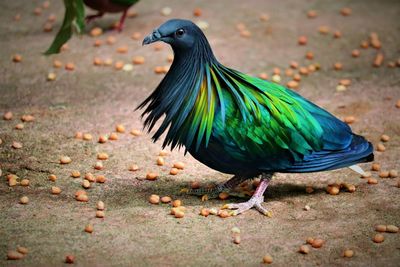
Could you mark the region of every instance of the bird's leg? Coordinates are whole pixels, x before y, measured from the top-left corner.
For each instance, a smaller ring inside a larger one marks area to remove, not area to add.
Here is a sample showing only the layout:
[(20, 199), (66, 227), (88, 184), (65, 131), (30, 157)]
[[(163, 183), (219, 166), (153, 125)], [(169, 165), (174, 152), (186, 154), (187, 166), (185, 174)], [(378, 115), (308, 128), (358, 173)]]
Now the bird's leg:
[(117, 31), (120, 32), (121, 32), (124, 26), (124, 22), (127, 15), (127, 10), (128, 12), (127, 8), (123, 13), (120, 19), (118, 26), (116, 28)]
[(241, 183), (246, 180), (249, 179), (248, 177), (235, 175), (229, 180), (223, 183), (219, 184), (214, 187), (210, 188), (206, 188), (190, 189), (185, 188), (181, 190), (182, 192), (194, 195), (197, 195), (202, 196), (202, 200), (205, 200), (210, 198), (214, 198), (218, 197), (221, 192), (228, 192), (232, 190)]
[(86, 16), (85, 20), (87, 24), (88, 24), (94, 20), (95, 19), (99, 17), (102, 17), (104, 14), (104, 12), (98, 12), (98, 13), (94, 15), (90, 15)]
[(237, 215), (252, 208), (253, 207), (263, 214), (270, 217), (272, 216), (271, 212), (267, 210), (261, 205), (264, 201), (264, 197), (263, 195), (268, 186), (270, 181), (272, 177), (272, 174), (264, 174), (263, 172), (260, 183), (257, 188), (253, 195), (247, 202), (226, 204), (221, 208), (226, 209), (234, 209), (231, 214), (233, 215)]

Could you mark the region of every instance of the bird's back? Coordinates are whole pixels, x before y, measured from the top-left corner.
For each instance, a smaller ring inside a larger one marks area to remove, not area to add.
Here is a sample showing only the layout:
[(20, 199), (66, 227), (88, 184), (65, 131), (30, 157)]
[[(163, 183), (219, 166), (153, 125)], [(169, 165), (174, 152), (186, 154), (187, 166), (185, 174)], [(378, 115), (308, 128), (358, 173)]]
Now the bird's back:
[[(354, 134), (349, 126), (326, 111), (300, 96), (296, 93), (280, 85), (249, 76), (227, 68), (221, 73), (221, 83), (224, 87), (223, 92), (225, 119), (221, 114), (221, 106), (216, 107), (211, 135), (207, 146), (191, 147), (188, 151), (198, 160), (215, 169), (229, 173), (238, 173), (253, 169), (262, 172), (311, 172), (328, 170), (340, 168), (363, 162), (373, 160), (372, 145), (362, 137)], [(236, 93), (244, 100), (242, 105), (237, 104)], [(238, 88), (235, 93), (231, 93), (230, 86)]]

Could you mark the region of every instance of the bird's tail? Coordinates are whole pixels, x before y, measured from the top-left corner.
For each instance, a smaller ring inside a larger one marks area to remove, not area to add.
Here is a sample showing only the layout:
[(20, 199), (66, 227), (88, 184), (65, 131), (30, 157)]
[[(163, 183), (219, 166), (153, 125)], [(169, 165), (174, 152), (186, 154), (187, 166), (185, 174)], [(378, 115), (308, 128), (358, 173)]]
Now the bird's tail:
[(324, 150), (313, 153), (305, 157), (302, 162), (295, 164), (285, 171), (294, 172), (314, 172), (338, 169), (340, 168), (349, 167), (353, 170), (359, 173), (363, 173), (363, 170), (355, 164), (366, 162), (371, 162), (374, 158), (373, 151), (373, 147), (371, 143), (367, 141), (364, 137), (357, 135), (353, 134), (353, 138), (352, 141), (348, 147), (344, 149), (336, 151), (328, 150)]

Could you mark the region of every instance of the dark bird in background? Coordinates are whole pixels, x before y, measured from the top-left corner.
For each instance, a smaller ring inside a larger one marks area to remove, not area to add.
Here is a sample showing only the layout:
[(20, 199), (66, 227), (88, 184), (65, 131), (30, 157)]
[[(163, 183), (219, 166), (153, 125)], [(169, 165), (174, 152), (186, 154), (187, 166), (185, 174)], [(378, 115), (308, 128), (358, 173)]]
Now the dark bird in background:
[(152, 137), (155, 142), (167, 130), (163, 146), (171, 145), (171, 149), (182, 146), (196, 159), (211, 168), (221, 172), (235, 175), (230, 180), (211, 189), (188, 189), (187, 192), (197, 194), (208, 194), (214, 197), (223, 191), (231, 190), (243, 181), (261, 175), (261, 181), (252, 197), (246, 202), (238, 204), (228, 204), (223, 208), (236, 209), (230, 213), (236, 215), (254, 207), (266, 216), (270, 214), (261, 204), (264, 199), (263, 195), (274, 173), (294, 173), (317, 172), (349, 167), (362, 174), (362, 169), (355, 164), (373, 160), (373, 147), (365, 138), (352, 132), (349, 126), (328, 112), (281, 85), (250, 76), (225, 66), (217, 61), (203, 32), (189, 20), (174, 19), (166, 22), (143, 40), (144, 45), (158, 41), (162, 41), (171, 45), (175, 55), (173, 63), (169, 71), (155, 90), (138, 108), (146, 108), (141, 116), (147, 115), (144, 124), (150, 132), (161, 117), (165, 115), (164, 121)]
[[(88, 23), (94, 19), (102, 16), (106, 13), (122, 13), (117, 29), (118, 31), (122, 31), (127, 13), (130, 7), (140, 0), (64, 0), (65, 12), (63, 23), (51, 45), (45, 53), (47, 55), (57, 53), (59, 53), (62, 46), (64, 44), (71, 38), (74, 32), (81, 33), (85, 30), (85, 20)], [(85, 5), (99, 12), (95, 15), (92, 15), (85, 17)]]
[(133, 5), (139, 1), (140, 0), (83, 0), (85, 5), (97, 11), (98, 11), (98, 13), (94, 15), (90, 15), (86, 17), (86, 22), (88, 23), (92, 21), (92, 20), (96, 18), (101, 17), (106, 13), (122, 13), (117, 29), (118, 31), (122, 31), (124, 24), (125, 19), (129, 8)]

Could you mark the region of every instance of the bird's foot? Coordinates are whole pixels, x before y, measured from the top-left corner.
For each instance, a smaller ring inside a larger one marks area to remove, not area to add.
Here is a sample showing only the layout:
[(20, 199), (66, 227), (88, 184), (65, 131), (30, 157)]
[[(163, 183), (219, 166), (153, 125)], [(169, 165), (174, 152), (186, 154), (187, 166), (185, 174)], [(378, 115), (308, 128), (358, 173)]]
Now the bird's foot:
[(230, 214), (234, 216), (242, 213), (254, 207), (256, 209), (265, 216), (272, 217), (272, 212), (267, 210), (261, 205), (264, 201), (264, 196), (260, 196), (254, 195), (247, 201), (242, 203), (236, 203), (226, 204), (221, 208), (224, 209), (229, 209), (233, 210)]

